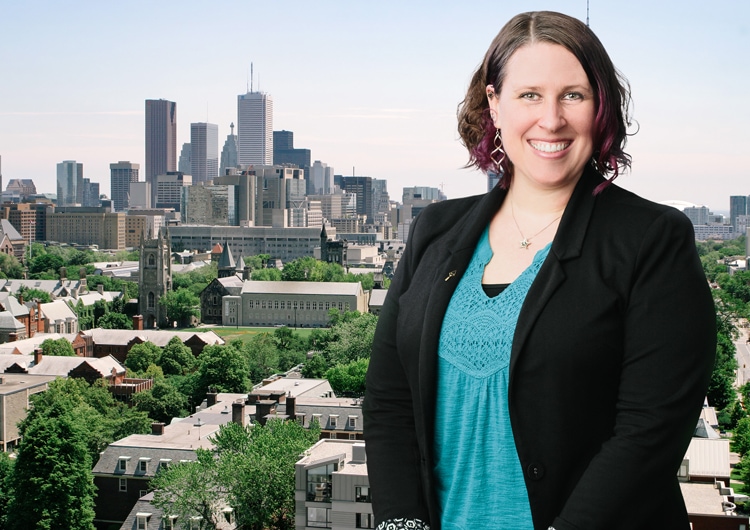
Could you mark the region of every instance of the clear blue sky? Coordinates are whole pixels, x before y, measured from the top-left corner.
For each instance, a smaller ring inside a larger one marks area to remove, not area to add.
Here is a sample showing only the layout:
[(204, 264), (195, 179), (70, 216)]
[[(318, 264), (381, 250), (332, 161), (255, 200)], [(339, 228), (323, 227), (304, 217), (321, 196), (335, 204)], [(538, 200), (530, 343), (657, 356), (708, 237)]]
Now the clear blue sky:
[[(333, 166), (336, 173), (365, 175), (387, 180), (391, 197), (400, 201), (404, 185), (443, 186), (449, 198), (484, 192), (484, 176), (461, 168), (467, 157), (457, 138), (454, 113), (473, 71), (499, 28), (518, 11), (545, 9), (561, 11), (585, 20), (586, 0), (565, 0), (510, 2), (399, 1), (360, 2), (330, 1), (126, 1), (5, 1), (0, 4), (0, 152), (4, 182), (12, 178), (33, 178), (40, 191), (55, 192), (56, 163), (70, 158), (84, 164), (84, 175), (101, 183), (102, 192), (109, 193), (109, 163), (124, 159), (144, 164), (144, 99), (164, 98), (177, 102), (178, 146), (189, 141), (189, 123), (203, 121), (219, 124), (220, 148), (236, 115), (237, 95), (246, 92), (250, 63), (254, 62), (255, 88), (270, 93), (274, 101), (274, 129), (295, 131), (295, 146), (311, 149), (313, 158)], [(634, 170), (618, 179), (619, 184), (653, 200), (680, 199), (727, 211), (729, 195), (750, 194), (750, 148), (744, 138), (750, 123), (750, 4), (747, 0), (713, 1), (591, 0), (590, 23), (618, 67), (631, 82), (639, 131), (628, 143)]]

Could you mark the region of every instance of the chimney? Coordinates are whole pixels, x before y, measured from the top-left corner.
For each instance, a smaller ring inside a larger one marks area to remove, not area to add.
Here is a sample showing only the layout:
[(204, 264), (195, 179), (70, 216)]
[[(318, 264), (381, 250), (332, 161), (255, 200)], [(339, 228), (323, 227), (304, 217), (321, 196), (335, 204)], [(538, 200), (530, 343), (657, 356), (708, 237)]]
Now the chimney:
[(217, 400), (217, 394), (214, 392), (209, 391), (206, 396), (207, 402), (207, 407), (210, 407), (216, 404)]
[(42, 352), (42, 348), (35, 348), (34, 353), (34, 365), (37, 366), (42, 362), (42, 356), (43, 358)]
[(17, 333), (9, 333), (7, 342), (13, 342), (18, 340), (18, 338)]
[(98, 284), (97, 286), (97, 290), (99, 294), (103, 294), (104, 290), (104, 288), (103, 284)]
[(286, 414), (290, 420), (294, 420), (296, 417), (296, 396), (287, 395), (286, 400)]
[(259, 400), (256, 404), (256, 420), (260, 425), (264, 426), (266, 422), (266, 416), (272, 414), (276, 402), (272, 400)]
[(157, 422), (155, 422), (151, 424), (151, 434), (154, 435), (163, 435), (164, 433), (165, 423)]
[(144, 329), (143, 324), (143, 315), (134, 315), (133, 318), (133, 330), (142, 330)]
[(244, 427), (245, 426), (244, 403), (241, 401), (237, 401), (232, 403), (232, 422)]
[(24, 303), (24, 300), (23, 293), (18, 293), (18, 300), (21, 305), (25, 304)]

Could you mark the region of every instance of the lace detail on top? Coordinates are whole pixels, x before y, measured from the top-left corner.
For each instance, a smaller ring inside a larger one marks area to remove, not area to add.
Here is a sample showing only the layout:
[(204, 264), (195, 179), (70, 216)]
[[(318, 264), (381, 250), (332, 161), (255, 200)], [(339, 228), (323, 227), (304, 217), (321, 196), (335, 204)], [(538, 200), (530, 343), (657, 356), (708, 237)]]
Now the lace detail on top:
[(396, 519), (391, 519), (381, 522), (376, 528), (376, 530), (400, 530), (404, 529), (415, 530), (430, 530), (430, 525), (418, 519), (413, 519), (400, 518)]
[[(438, 355), (467, 374), (476, 377), (488, 377), (509, 365), (511, 346), (520, 307), (549, 250), (550, 244), (536, 253), (532, 262), (504, 291), (495, 297), (488, 297), (483, 290), (481, 280), (485, 267), (493, 255), (488, 238), (486, 229), (478, 244), (474, 257), (456, 289), (461, 295), (452, 297), (444, 318)], [(486, 333), (489, 329), (496, 330), (492, 333)], [(472, 315), (469, 320), (465, 315)]]

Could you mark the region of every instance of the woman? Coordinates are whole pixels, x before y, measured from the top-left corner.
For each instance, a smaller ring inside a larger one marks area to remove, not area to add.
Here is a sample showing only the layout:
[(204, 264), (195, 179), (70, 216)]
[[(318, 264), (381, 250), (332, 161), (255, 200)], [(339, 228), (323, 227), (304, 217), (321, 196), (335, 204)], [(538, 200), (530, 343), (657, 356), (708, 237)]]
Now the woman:
[(499, 185), (486, 195), (443, 202), (428, 207), (413, 221), (407, 247), (382, 310), (372, 350), (364, 407), (369, 476), (376, 522), (380, 528), (635, 529), (688, 529), (688, 519), (676, 475), (693, 432), (711, 372), (715, 350), (715, 320), (712, 299), (695, 250), (693, 230), (687, 218), (677, 210), (646, 201), (610, 183), (630, 161), (624, 151), (628, 92), (597, 37), (580, 21), (558, 13), (538, 12), (516, 15), (497, 35), (474, 77), (459, 112), (459, 130), (474, 166), (503, 175)]

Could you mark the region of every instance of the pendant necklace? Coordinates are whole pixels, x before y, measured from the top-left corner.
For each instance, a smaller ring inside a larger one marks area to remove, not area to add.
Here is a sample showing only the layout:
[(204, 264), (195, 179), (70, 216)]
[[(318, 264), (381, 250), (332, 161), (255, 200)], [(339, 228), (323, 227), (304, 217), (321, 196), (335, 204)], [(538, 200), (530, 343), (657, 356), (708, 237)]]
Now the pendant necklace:
[(561, 218), (561, 215), (552, 220), (549, 224), (531, 236), (529, 237), (525, 237), (522, 232), (515, 217), (514, 210), (514, 204), (512, 199), (510, 199), (512, 217), (519, 233), (521, 235), (520, 248), (528, 250), (529, 246), (531, 245), (532, 239), (542, 233), (554, 223)]

